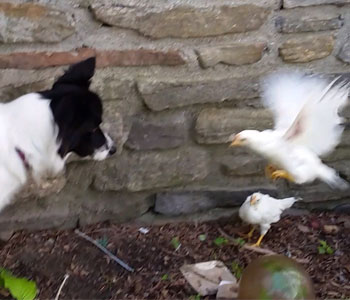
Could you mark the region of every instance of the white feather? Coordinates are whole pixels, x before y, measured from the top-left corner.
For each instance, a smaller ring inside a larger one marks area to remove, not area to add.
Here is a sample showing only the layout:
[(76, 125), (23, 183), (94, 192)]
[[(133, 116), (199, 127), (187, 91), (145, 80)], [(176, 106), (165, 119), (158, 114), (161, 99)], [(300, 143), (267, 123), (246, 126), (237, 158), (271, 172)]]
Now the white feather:
[[(300, 200), (293, 197), (282, 199), (276, 199), (268, 195), (259, 193), (254, 193), (246, 199), (242, 205), (239, 210), (239, 215), (242, 220), (249, 224), (255, 225), (259, 225), (260, 227), (261, 234), (266, 234), (271, 224), (279, 221), (283, 211), (291, 207), (295, 202)], [(251, 197), (255, 196), (256, 200), (254, 205), (250, 204)]]
[(275, 123), (275, 130), (286, 134), (287, 139), (289, 134), (293, 135), (289, 139), (295, 144), (304, 146), (318, 155), (326, 155), (336, 147), (340, 141), (343, 128), (341, 125), (342, 120), (337, 113), (345, 106), (348, 98), (349, 86), (340, 83), (336, 84), (338, 78), (330, 83), (327, 80), (316, 77), (306, 76), (300, 73), (294, 73), (278, 73), (268, 77), (263, 84), (263, 101), (266, 106), (271, 109), (274, 115)]
[[(303, 74), (295, 71), (290, 73), (282, 72), (277, 72), (270, 75), (265, 78), (262, 83), (262, 101), (265, 106), (272, 111), (275, 123), (274, 129), (280, 131), (286, 132), (293, 123), (299, 113), (304, 106), (309, 96), (313, 89), (322, 90), (327, 86), (323, 82), (319, 82), (316, 78), (309, 77), (306, 85), (305, 79), (308, 78)], [(310, 86), (314, 87), (310, 90)]]

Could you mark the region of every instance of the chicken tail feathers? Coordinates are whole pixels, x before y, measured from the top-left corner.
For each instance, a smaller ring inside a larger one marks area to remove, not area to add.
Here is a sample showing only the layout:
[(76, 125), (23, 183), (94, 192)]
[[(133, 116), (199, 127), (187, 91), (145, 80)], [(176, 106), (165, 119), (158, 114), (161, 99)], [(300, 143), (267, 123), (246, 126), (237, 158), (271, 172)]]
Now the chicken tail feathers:
[(350, 186), (350, 184), (339, 176), (337, 175), (332, 176), (334, 177), (329, 178), (326, 180), (324, 181), (333, 189), (345, 190), (348, 189)]
[(300, 200), (303, 200), (300, 198), (291, 197), (289, 198), (285, 198), (279, 201), (281, 205), (283, 210), (286, 209), (291, 208), (294, 203)]
[(323, 165), (322, 166), (320, 174), (320, 179), (324, 181), (326, 183), (333, 189), (345, 190), (349, 188), (350, 186), (350, 184), (339, 176), (335, 170), (327, 166)]

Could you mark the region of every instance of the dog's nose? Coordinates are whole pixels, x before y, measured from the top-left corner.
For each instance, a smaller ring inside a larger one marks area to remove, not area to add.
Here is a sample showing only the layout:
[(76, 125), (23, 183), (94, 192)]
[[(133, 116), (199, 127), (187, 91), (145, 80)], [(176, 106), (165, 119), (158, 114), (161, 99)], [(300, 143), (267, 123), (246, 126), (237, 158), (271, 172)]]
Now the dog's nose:
[(115, 154), (117, 149), (116, 148), (115, 146), (111, 146), (110, 150), (109, 151), (109, 155), (111, 155)]

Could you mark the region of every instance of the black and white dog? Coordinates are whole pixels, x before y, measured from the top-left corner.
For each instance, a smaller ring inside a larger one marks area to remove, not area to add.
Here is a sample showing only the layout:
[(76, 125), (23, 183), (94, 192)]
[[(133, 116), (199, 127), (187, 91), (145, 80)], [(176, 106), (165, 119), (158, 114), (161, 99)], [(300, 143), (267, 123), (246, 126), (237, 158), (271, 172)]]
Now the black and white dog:
[(70, 67), (67, 72), (55, 82), (52, 89), (40, 92), (27, 94), (7, 103), (0, 104), (0, 211), (9, 203), (16, 192), (27, 182), (28, 176), (32, 176), (35, 181), (39, 182), (43, 177), (56, 175), (64, 169), (65, 162), (70, 153), (75, 153), (81, 157), (90, 157), (95, 160), (102, 160), (115, 153), (116, 149), (110, 137), (100, 129), (102, 121), (102, 102), (98, 95), (89, 90), (90, 80), (95, 72), (95, 58), (90, 58)]

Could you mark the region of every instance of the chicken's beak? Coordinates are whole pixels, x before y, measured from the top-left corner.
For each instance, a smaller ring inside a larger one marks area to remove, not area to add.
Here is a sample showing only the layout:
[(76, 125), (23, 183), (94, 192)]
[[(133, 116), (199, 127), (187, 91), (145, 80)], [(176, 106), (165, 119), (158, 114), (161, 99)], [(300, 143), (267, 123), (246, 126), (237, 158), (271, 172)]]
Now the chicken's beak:
[(237, 136), (236, 134), (230, 145), (230, 147), (241, 146), (242, 144), (241, 138), (240, 137), (238, 133)]
[(250, 200), (250, 204), (251, 206), (255, 205), (257, 201), (257, 197), (254, 195), (252, 196), (251, 196)]

